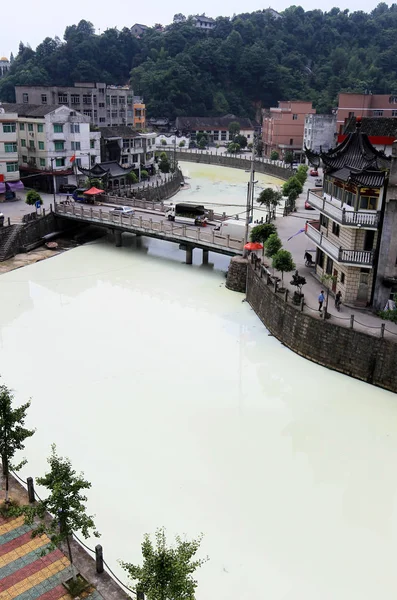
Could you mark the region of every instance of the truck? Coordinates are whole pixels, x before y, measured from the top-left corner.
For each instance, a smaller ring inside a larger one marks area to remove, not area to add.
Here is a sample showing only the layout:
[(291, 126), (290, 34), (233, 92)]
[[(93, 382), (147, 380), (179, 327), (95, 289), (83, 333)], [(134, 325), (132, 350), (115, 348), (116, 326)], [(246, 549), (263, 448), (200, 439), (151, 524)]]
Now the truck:
[[(239, 240), (244, 239), (245, 233), (245, 229), (246, 225), (245, 220), (231, 219), (227, 219), (214, 228), (214, 231), (218, 232), (220, 235), (225, 236), (229, 235), (231, 238)], [(251, 229), (255, 225), (249, 224), (248, 237), (249, 239)]]
[(189, 224), (199, 226), (205, 226), (207, 223), (207, 212), (203, 205), (196, 205), (180, 203), (175, 205), (171, 204), (165, 214), (169, 221), (174, 221), (178, 223)]

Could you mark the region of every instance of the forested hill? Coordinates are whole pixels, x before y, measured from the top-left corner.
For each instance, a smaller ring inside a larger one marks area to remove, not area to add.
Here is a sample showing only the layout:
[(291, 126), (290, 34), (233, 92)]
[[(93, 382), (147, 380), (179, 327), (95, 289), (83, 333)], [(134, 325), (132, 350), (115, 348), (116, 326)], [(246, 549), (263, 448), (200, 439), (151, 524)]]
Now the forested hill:
[(66, 28), (64, 40), (47, 38), (34, 51), (28, 46), (21, 44), (8, 76), (0, 81), (0, 100), (14, 101), (14, 84), (46, 84), (69, 85), (79, 81), (103, 81), (110, 84), (125, 84), (131, 79), (135, 94), (144, 95), (148, 116), (219, 115), (229, 113), (254, 117), (257, 108), (271, 106), (281, 99), (311, 99), (319, 112), (327, 112), (336, 102), (339, 91), (383, 93), (397, 93), (397, 5), (388, 6), (382, 2), (372, 13), (341, 11), (337, 7), (326, 13), (316, 10), (306, 12), (300, 7), (293, 6), (284, 11), (281, 19), (276, 19), (265, 11), (237, 15), (233, 18), (217, 17), (214, 31), (204, 32), (195, 28), (191, 19), (169, 25), (162, 31), (152, 27), (137, 40), (126, 27), (121, 31), (110, 29), (96, 36), (92, 25), (84, 21)]

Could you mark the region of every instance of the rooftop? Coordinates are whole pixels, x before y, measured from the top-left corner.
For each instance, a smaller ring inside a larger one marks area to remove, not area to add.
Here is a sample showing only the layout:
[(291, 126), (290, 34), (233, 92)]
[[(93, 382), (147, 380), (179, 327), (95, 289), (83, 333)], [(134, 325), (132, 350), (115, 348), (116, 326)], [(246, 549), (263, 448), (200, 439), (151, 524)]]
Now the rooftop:
[(33, 105), (29, 104), (7, 103), (2, 103), (2, 107), (6, 113), (16, 113), (20, 116), (25, 117), (34, 117), (38, 118), (43, 117), (48, 114), (58, 109), (59, 109), (59, 105)]
[(118, 125), (120, 126), (104, 127), (100, 127), (101, 136), (106, 139), (118, 137), (119, 138), (124, 137), (122, 138), (133, 137), (139, 137), (139, 133), (133, 130), (132, 128), (125, 125)]
[[(397, 118), (371, 117), (362, 117), (361, 122), (361, 131), (362, 133), (372, 137), (384, 136), (397, 138)], [(347, 124), (345, 130), (345, 134), (354, 132), (356, 126), (355, 119), (351, 119)]]
[(227, 115), (220, 117), (177, 117), (176, 122), (176, 128), (180, 130), (203, 130), (222, 129), (227, 130), (231, 122), (237, 121), (239, 123), (242, 130), (247, 129), (254, 129), (253, 123), (250, 119), (238, 117), (234, 115)]

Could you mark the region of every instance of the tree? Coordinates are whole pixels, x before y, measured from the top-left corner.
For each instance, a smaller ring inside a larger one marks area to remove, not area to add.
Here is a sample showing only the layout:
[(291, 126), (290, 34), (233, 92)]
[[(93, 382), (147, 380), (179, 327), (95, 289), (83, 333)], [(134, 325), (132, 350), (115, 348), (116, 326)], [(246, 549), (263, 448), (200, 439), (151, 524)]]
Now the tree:
[(201, 149), (205, 149), (207, 146), (207, 142), (208, 144), (206, 137), (201, 137), (200, 141), (198, 143), (199, 148)]
[(247, 147), (247, 138), (244, 136), (240, 134), (239, 134), (235, 136), (233, 141), (237, 144), (243, 149)]
[(239, 122), (235, 121), (232, 121), (229, 125), (228, 129), (229, 133), (229, 136), (233, 141), (236, 135), (237, 136), (240, 132), (240, 126)]
[(148, 171), (143, 169), (141, 171), (141, 179), (143, 180), (147, 180), (149, 177)]
[(169, 173), (171, 167), (170, 162), (167, 156), (163, 157), (161, 157), (159, 164), (159, 170), (163, 173)]
[(301, 184), (303, 186), (306, 181), (307, 177), (308, 166), (303, 164), (301, 164), (297, 169), (295, 176)]
[(132, 185), (138, 183), (138, 178), (134, 171), (130, 171), (126, 176), (127, 180), (129, 183), (131, 188)]
[(167, 142), (165, 138), (162, 138), (161, 140), (161, 144), (165, 146), (167, 145)]
[(183, 148), (183, 146), (184, 148), (186, 144), (185, 140), (181, 140), (179, 143), (179, 147)]
[(286, 151), (284, 157), (284, 162), (291, 165), (291, 167), (294, 160), (294, 156), (292, 151)]
[(12, 404), (14, 400), (14, 396), (11, 390), (6, 385), (0, 385), (0, 453), (2, 464), (3, 475), (5, 479), (5, 498), (6, 506), (9, 502), (9, 470), (18, 471), (26, 464), (26, 459), (18, 464), (11, 464), (16, 452), (24, 449), (24, 444), (25, 440), (34, 434), (36, 430), (31, 430), (24, 427), (27, 411), (31, 403), (30, 401), (22, 405), (18, 408), (13, 409)]
[(260, 194), (257, 199), (258, 203), (264, 206), (268, 209), (269, 222), (271, 217), (271, 210), (274, 209), (278, 205), (279, 205), (282, 197), (281, 193), (271, 188), (265, 188)]
[(256, 138), (255, 147), (255, 151), (257, 156), (261, 157), (263, 153), (263, 149), (264, 147), (263, 142), (260, 138)]
[[(25, 522), (30, 525), (34, 523), (37, 516), (41, 521), (31, 534), (35, 537), (47, 534), (52, 542), (49, 550), (66, 541), (70, 561), (73, 572), (73, 579), (76, 579), (73, 568), (73, 557), (70, 542), (73, 532), (79, 531), (86, 540), (91, 535), (99, 537), (92, 516), (87, 515), (85, 503), (88, 498), (81, 492), (91, 488), (91, 484), (85, 479), (83, 473), (78, 475), (72, 467), (70, 460), (57, 455), (55, 444), (51, 445), (52, 453), (47, 461), (51, 470), (42, 477), (36, 479), (37, 484), (46, 488), (50, 493), (47, 499), (40, 501), (37, 505), (27, 507), (25, 511)], [(46, 519), (46, 512), (54, 517), (50, 520)]]
[(37, 203), (35, 202), (40, 202), (40, 207), (43, 203), (43, 201), (39, 193), (35, 190), (29, 190), (26, 195), (25, 203), (29, 205), (33, 206)]
[(272, 267), (276, 270), (281, 272), (282, 276), (282, 287), (283, 285), (283, 278), (284, 272), (289, 272), (295, 269), (296, 267), (291, 254), (288, 250), (280, 249), (277, 253), (272, 256)]
[(301, 299), (302, 295), (302, 289), (304, 284), (305, 286), (306, 282), (306, 278), (300, 275), (299, 274), (298, 270), (296, 270), (294, 274), (290, 283), (293, 286), (297, 288), (295, 292), (294, 293), (294, 302), (299, 303)]
[(232, 142), (230, 143), (229, 143), (227, 148), (227, 152), (232, 153), (238, 153), (240, 150), (240, 145), (237, 143)]
[(293, 207), (295, 206), (295, 202), (298, 197), (302, 192), (303, 188), (302, 184), (296, 176), (292, 176), (283, 186), (282, 191), (284, 196), (288, 197)]
[(282, 247), (282, 243), (280, 239), (276, 233), (274, 233), (269, 236), (264, 245), (265, 253), (268, 258), (272, 258), (281, 248)]
[(135, 582), (135, 591), (140, 591), (146, 594), (148, 600), (194, 600), (194, 594), (198, 583), (193, 577), (194, 571), (205, 563), (208, 559), (194, 559), (202, 541), (202, 536), (190, 541), (184, 540), (176, 536), (176, 547), (168, 547), (164, 528), (159, 528), (155, 535), (156, 540), (155, 545), (151, 540), (149, 534), (145, 535), (142, 545), (143, 565), (137, 566), (130, 563), (121, 562), (122, 567), (128, 572), (130, 578)]
[(89, 183), (91, 187), (95, 187), (99, 189), (102, 189), (103, 187), (103, 183), (101, 179), (97, 178), (91, 178)]
[(270, 160), (274, 161), (279, 160), (279, 153), (277, 151), (273, 150), (272, 152), (271, 150), (270, 156)]
[[(267, 241), (270, 236), (277, 233), (276, 226), (272, 223), (265, 223), (263, 224), (259, 224), (252, 228), (250, 234), (250, 238), (252, 242), (259, 242), (263, 244)], [(265, 250), (265, 245), (263, 248), (263, 255)]]

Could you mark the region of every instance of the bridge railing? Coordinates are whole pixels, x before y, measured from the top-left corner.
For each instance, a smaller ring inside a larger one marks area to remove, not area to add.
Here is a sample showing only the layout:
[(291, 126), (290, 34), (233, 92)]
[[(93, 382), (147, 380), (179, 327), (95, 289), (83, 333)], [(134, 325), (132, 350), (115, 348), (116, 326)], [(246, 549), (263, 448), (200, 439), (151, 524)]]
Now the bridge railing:
[(116, 226), (123, 227), (126, 231), (130, 230), (136, 232), (140, 232), (147, 235), (154, 234), (159, 235), (164, 239), (192, 242), (199, 242), (205, 245), (213, 246), (215, 250), (221, 248), (235, 251), (236, 254), (242, 253), (243, 249), (244, 240), (232, 238), (229, 236), (223, 236), (213, 229), (197, 228), (184, 224), (179, 224), (172, 221), (163, 220), (159, 221), (154, 220), (150, 217), (136, 216), (133, 214), (125, 214), (109, 212), (97, 207), (86, 207), (82, 205), (75, 205), (55, 204), (55, 214), (62, 215), (94, 223), (102, 224), (108, 226)]

